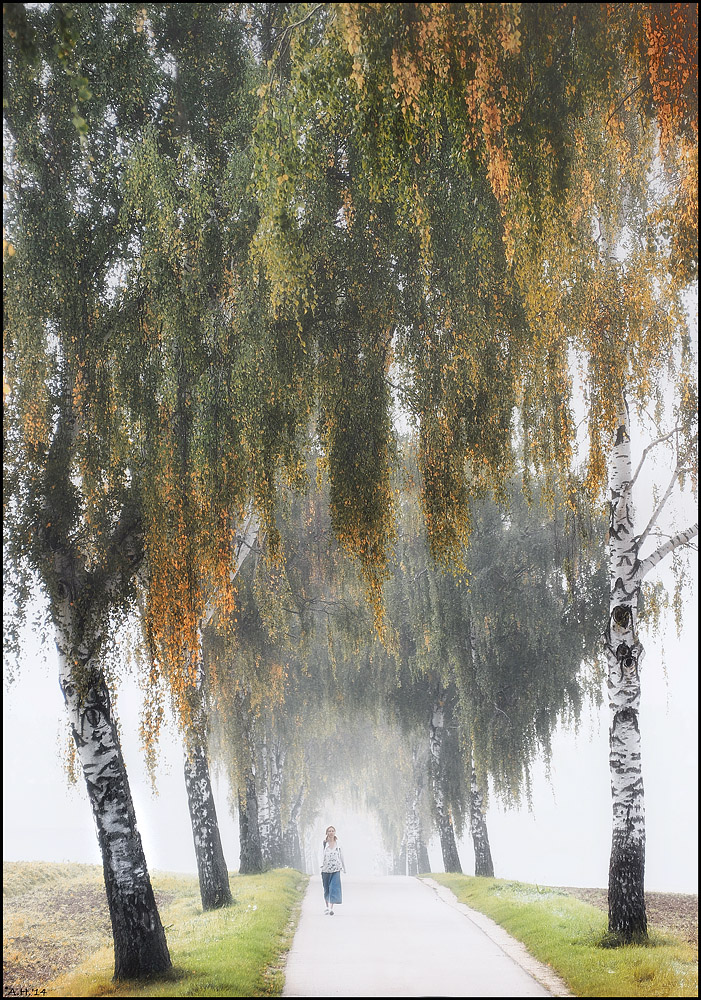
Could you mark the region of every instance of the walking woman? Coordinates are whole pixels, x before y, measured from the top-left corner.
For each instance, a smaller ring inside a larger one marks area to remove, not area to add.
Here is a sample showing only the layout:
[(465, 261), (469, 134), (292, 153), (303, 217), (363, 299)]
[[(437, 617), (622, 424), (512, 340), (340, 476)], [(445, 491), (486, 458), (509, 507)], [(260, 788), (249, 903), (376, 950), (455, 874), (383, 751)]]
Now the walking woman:
[(340, 871), (346, 872), (342, 851), (336, 836), (336, 832), (334, 826), (329, 826), (326, 830), (325, 838), (323, 844), (323, 855), (321, 865), (321, 871), (324, 895), (326, 906), (325, 913), (331, 916), (334, 915), (334, 905), (342, 902)]

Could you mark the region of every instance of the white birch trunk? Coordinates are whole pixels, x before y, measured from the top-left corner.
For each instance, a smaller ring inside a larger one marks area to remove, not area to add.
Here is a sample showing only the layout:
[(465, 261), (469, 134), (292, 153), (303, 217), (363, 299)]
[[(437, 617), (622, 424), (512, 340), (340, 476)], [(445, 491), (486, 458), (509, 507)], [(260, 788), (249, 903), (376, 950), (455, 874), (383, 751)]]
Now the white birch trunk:
[(260, 835), (260, 844), (265, 868), (271, 867), (272, 860), (271, 853), (271, 810), (268, 783), (267, 739), (263, 735), (260, 748), (260, 762), (257, 769), (258, 822)]
[(299, 828), (299, 819), (306, 792), (302, 786), (291, 810), (289, 823), (283, 834), (283, 866), (295, 868), (300, 871), (305, 871)]
[(610, 770), (613, 812), (612, 844), (609, 874), (609, 930), (627, 941), (647, 933), (644, 890), (645, 836), (644, 797), (641, 762), (641, 743), (638, 717), (640, 704), (640, 666), (644, 652), (637, 633), (638, 606), (642, 577), (634, 525), (630, 432), (627, 408), (622, 401), (614, 445), (610, 456), (609, 481), (611, 494), (609, 534), (610, 610), (606, 639), (608, 670)]
[[(472, 763), (470, 781), (470, 826), (475, 858), (475, 877), (494, 877), (494, 869), (485, 815), (483, 796), (478, 784), (474, 765)], [(471, 620), (469, 637), (471, 654), (474, 665), (477, 661), (477, 639), (474, 624)]]
[(184, 775), (203, 910), (207, 911), (232, 904), (232, 899), (226, 862), (224, 856), (210, 776), (207, 743), (207, 720), (205, 706), (205, 678), (201, 657), (198, 649), (197, 678), (195, 689), (189, 693), (192, 706), (192, 721), (184, 737)]
[(241, 874), (258, 874), (264, 870), (264, 864), (261, 844), (258, 809), (258, 800), (256, 782), (256, 766), (251, 716), (247, 709), (244, 696), (238, 694), (235, 700), (235, 708), (238, 718), (238, 728), (241, 735), (244, 763), (242, 768), (244, 788), (239, 788), (238, 799), (240, 846), (240, 863), (239, 870)]
[(273, 868), (281, 867), (284, 863), (283, 854), (283, 839), (281, 801), (282, 795), (282, 778), (285, 756), (284, 750), (278, 741), (274, 741), (270, 758), (269, 812), (270, 830), (270, 863)]
[(419, 874), (419, 839), (420, 837), (418, 804), (419, 796), (418, 788), (411, 797), (407, 818), (406, 855), (407, 875), (414, 876)]
[(76, 650), (78, 592), (62, 582), (63, 599), (57, 634), (59, 677), (78, 757), (82, 768), (97, 830), (114, 941), (115, 979), (134, 978), (165, 971), (172, 968), (164, 931), (156, 905), (134, 811), (126, 770), (111, 709), (110, 697), (99, 660), (83, 645)]
[(209, 772), (206, 737), (199, 732), (194, 731), (189, 734), (184, 761), (184, 772), (203, 910), (207, 911), (231, 904), (232, 900), (226, 863), (224, 856)]
[[(226, 861), (224, 856), (210, 777), (207, 744), (207, 724), (205, 702), (205, 677), (200, 648), (193, 655), (197, 656), (197, 680), (195, 689), (191, 693), (193, 724), (184, 739), (184, 773), (198, 873), (202, 906), (205, 911), (229, 905), (232, 901)], [(233, 545), (230, 579), (234, 580), (247, 556), (254, 546), (259, 532), (259, 520), (251, 508)], [(206, 611), (197, 637), (200, 641), (203, 628), (212, 620), (215, 608), (212, 604)]]
[(488, 834), (484, 812), (482, 793), (478, 785), (474, 765), (471, 769), (470, 802), (470, 822), (475, 858), (475, 877), (494, 877), (494, 870)]
[(434, 704), (429, 729), (429, 741), (431, 760), (430, 772), (433, 795), (434, 811), (440, 839), (445, 872), (462, 873), (450, 811), (445, 802), (443, 753), (445, 725), (445, 715), (442, 701), (437, 699)]

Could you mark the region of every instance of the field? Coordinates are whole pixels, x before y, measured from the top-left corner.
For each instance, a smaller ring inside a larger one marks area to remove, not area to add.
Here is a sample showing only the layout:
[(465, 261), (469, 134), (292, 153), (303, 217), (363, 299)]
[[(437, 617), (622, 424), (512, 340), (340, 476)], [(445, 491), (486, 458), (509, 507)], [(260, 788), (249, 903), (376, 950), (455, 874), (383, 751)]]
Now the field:
[[(152, 883), (166, 932), (174, 967), (172, 981), (152, 985), (144, 995), (188, 996), (278, 996), (282, 986), (282, 963), (294, 929), (297, 906), (306, 887), (306, 877), (288, 868), (254, 876), (229, 875), (234, 905), (203, 915), (196, 875), (152, 872)], [(117, 988), (110, 982), (113, 970), (112, 940), (101, 865), (32, 863), (3, 863), (4, 900), (3, 929), (4, 996), (28, 996), (46, 990), (46, 995), (73, 996), (104, 995), (133, 995), (128, 983)]]
[[(650, 927), (663, 932), (670, 932), (692, 945), (698, 947), (698, 896), (689, 894), (650, 892), (646, 894), (646, 910)], [(565, 887), (568, 893), (607, 912), (608, 907), (606, 890), (600, 889)]]
[[(88, 959), (101, 954), (101, 976), (107, 967), (111, 936), (101, 865), (33, 863), (3, 863), (3, 890), (4, 902), (3, 931), (4, 995), (27, 995), (45, 988), (61, 976), (61, 995), (87, 995), (75, 991), (75, 979), (66, 976)], [(697, 896), (651, 892), (647, 897), (650, 931), (673, 935), (695, 947), (698, 939)], [(154, 872), (152, 878), (155, 894), (165, 923), (196, 919), (200, 912), (197, 876)], [(272, 888), (276, 897), (288, 893), (288, 912), (301, 890), (301, 877), (289, 871), (279, 871), (258, 877), (231, 875), (232, 890), (239, 903), (238, 912), (250, 913)], [(282, 985), (281, 966), (287, 941), (277, 932), (276, 955), (267, 957), (263, 967), (247, 971), (258, 992), (227, 995), (277, 995)], [(605, 910), (606, 894), (604, 890), (570, 888), (555, 891), (561, 895), (565, 893)], [(168, 930), (169, 943), (176, 932)], [(218, 995), (205, 992), (198, 995)]]

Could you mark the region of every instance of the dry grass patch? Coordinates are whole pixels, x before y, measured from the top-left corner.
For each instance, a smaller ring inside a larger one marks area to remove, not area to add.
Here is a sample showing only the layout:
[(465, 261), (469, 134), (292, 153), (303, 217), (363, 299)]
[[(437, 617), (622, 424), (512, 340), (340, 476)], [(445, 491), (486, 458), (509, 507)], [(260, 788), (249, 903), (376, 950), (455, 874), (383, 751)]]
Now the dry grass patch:
[(152, 883), (166, 932), (174, 969), (172, 974), (142, 983), (112, 983), (114, 963), (111, 930), (101, 866), (34, 863), (4, 863), (4, 981), (6, 994), (25, 995), (45, 989), (49, 996), (276, 996), (283, 986), (283, 958), (292, 938), (307, 877), (287, 868), (257, 876), (230, 875), (234, 906), (203, 914), (197, 876), (153, 872)]

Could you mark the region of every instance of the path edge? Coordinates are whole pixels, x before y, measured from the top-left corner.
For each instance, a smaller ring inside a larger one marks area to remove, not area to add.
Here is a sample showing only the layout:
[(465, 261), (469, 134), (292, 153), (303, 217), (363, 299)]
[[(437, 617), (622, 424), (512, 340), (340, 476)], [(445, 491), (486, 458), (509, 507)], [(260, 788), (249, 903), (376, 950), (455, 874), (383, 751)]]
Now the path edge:
[(460, 902), (452, 891), (429, 877), (419, 876), (419, 880), (434, 890), (440, 899), (470, 919), (515, 962), (555, 996), (562, 997), (571, 997), (576, 996), (569, 989), (564, 981), (552, 968), (536, 959), (527, 949), (524, 944), (513, 937), (488, 916)]

